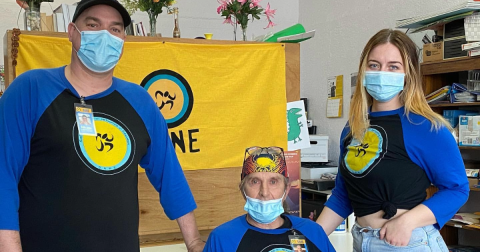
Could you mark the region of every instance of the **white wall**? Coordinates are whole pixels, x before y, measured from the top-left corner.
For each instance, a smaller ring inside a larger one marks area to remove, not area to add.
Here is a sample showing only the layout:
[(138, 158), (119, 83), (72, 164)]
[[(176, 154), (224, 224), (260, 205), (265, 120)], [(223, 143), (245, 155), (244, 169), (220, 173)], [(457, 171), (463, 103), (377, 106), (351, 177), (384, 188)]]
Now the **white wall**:
[[(329, 144), (329, 159), (338, 163), (340, 134), (348, 119), (350, 99), (350, 74), (358, 71), (359, 58), (362, 50), (369, 38), (382, 28), (395, 28), (395, 20), (443, 10), (466, 0), (393, 0), (389, 1), (381, 0), (358, 1), (348, 0), (331, 1), (303, 0), (300, 3), (300, 12), (299, 23), (304, 24), (306, 30), (316, 29), (316, 34), (314, 38), (301, 44), (301, 97), (308, 98), (309, 117), (317, 127), (317, 133), (330, 135)], [(344, 90), (343, 114), (341, 118), (326, 118), (327, 82), (327, 76), (344, 75)], [(415, 38), (417, 44), (421, 45), (421, 36)]]
[[(178, 0), (175, 6), (179, 7), (179, 19), (181, 34), (182, 38), (194, 38), (198, 36), (203, 36), (204, 33), (213, 33), (213, 39), (228, 40), (233, 40), (233, 27), (228, 24), (223, 24), (224, 19), (216, 12), (218, 5), (217, 0), (203, 0), (199, 1), (187, 0)], [(297, 23), (299, 16), (299, 0), (263, 0), (260, 4), (265, 8), (269, 1), (272, 9), (277, 9), (276, 15), (273, 21), (278, 25), (268, 29), (263, 29), (268, 23), (263, 15), (260, 20), (249, 23), (247, 30), (248, 39), (251, 40), (253, 35), (257, 36), (271, 32), (276, 32), (286, 28)], [(21, 12), (20, 18), (17, 25), (17, 18), (20, 8), (14, 0), (0, 0), (0, 49), (0, 65), (3, 65), (3, 37), (7, 29), (17, 28), (24, 29), (23, 10)], [(157, 33), (159, 32), (166, 37), (172, 37), (173, 27), (173, 15), (169, 15), (165, 12), (160, 14), (157, 20)], [(42, 3), (41, 7), (41, 11), (51, 15), (53, 9), (63, 3), (67, 3), (72, 4), (80, 0), (55, 0), (51, 3)], [(149, 30), (149, 20), (148, 15), (144, 12), (137, 11), (131, 18), (137, 22), (142, 22), (148, 32)], [(237, 40), (241, 39), (241, 30), (237, 35)]]

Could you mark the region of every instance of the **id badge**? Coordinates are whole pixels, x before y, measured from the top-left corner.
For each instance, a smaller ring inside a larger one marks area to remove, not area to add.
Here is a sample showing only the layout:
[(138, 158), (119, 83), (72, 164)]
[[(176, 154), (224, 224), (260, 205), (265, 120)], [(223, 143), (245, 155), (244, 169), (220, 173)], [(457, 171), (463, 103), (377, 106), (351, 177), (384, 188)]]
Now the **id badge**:
[(308, 252), (308, 250), (305, 237), (302, 235), (289, 235), (288, 238), (289, 236), (290, 245), (292, 246), (293, 252)]
[(78, 129), (79, 135), (96, 136), (96, 131), (94, 121), (93, 113), (93, 109), (91, 105), (76, 103), (74, 104), (75, 110), (75, 115)]

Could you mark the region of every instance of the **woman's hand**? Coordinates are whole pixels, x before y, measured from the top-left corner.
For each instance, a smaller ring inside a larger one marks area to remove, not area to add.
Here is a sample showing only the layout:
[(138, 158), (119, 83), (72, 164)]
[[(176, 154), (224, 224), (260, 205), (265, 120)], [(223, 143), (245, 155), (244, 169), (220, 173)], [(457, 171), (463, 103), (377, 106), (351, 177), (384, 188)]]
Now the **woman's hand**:
[(403, 215), (396, 218), (394, 218), (384, 224), (380, 231), (380, 239), (384, 240), (391, 245), (396, 246), (408, 246), (412, 232), (414, 227), (408, 223), (405, 219)]

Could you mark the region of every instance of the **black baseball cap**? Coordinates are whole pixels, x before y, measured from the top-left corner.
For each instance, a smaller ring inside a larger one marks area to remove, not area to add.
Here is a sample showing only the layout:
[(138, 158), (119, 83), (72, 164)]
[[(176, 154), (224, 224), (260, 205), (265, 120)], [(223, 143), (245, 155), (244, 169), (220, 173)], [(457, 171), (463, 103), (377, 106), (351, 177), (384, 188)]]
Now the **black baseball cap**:
[(124, 27), (126, 27), (131, 23), (131, 19), (129, 14), (122, 4), (121, 4), (116, 0), (81, 0), (77, 5), (74, 15), (71, 22), (75, 22), (79, 15), (85, 10), (93, 6), (98, 5), (106, 5), (110, 6), (114, 8), (119, 12), (122, 17), (124, 25)]

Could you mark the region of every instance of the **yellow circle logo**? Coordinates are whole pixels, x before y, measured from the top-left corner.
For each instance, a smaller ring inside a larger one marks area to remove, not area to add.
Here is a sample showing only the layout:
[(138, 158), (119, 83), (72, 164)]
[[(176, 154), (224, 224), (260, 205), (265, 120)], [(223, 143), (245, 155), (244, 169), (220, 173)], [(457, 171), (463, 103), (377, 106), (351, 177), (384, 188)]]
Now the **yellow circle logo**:
[(111, 175), (116, 174), (124, 170), (131, 164), (133, 157), (134, 142), (130, 132), (123, 123), (108, 115), (104, 114), (100, 117), (96, 112), (94, 119), (96, 131), (96, 136), (79, 135), (77, 130), (77, 141), (75, 141), (75, 147), (82, 161), (93, 171), (106, 175)]
[(347, 152), (344, 159), (347, 168), (351, 173), (356, 174), (362, 174), (371, 167), (374, 167), (374, 164), (382, 153), (383, 141), (382, 134), (378, 130), (373, 128), (369, 128), (365, 134), (364, 138), (362, 142), (360, 142), (355, 139), (354, 138), (351, 142), (347, 147)]
[(114, 167), (120, 163), (127, 153), (127, 142), (125, 137), (121, 131), (116, 127), (109, 123), (104, 121), (96, 121), (95, 126), (97, 130), (97, 136), (83, 136), (83, 144), (85, 148), (86, 154), (94, 163), (101, 167)]

